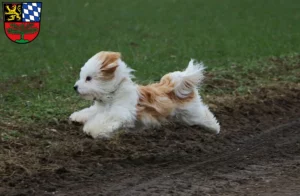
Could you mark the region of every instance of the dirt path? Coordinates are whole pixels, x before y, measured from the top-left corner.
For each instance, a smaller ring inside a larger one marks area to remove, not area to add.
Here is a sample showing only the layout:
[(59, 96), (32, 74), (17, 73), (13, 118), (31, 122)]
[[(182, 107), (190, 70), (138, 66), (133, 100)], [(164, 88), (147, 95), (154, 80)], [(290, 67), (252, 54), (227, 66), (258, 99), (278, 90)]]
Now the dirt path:
[[(300, 88), (296, 87), (290, 88), (261, 89), (251, 96), (224, 101), (214, 100), (216, 114), (223, 128), (222, 133), (216, 136), (204, 132), (198, 127), (171, 126), (163, 129), (148, 131), (140, 131), (120, 134), (111, 140), (93, 140), (87, 137), (80, 131), (80, 127), (62, 122), (58, 125), (49, 124), (45, 127), (30, 127), (30, 131), (26, 132), (29, 137), (16, 141), (3, 142), (0, 151), (4, 156), (3, 177), (0, 187), (0, 195), (123, 195), (245, 195), (300, 195)], [(10, 126), (2, 123), (0, 127)]]
[[(282, 194), (286, 192), (297, 195), (295, 191), (300, 191), (300, 178), (294, 178), (290, 175), (300, 171), (300, 168), (296, 167), (300, 165), (300, 155), (291, 157), (291, 149), (300, 144), (300, 120), (290, 122), (286, 124), (274, 127), (251, 138), (244, 140), (242, 144), (233, 145), (231, 150), (199, 162), (191, 164), (187, 164), (182, 167), (170, 170), (159, 170), (160, 175), (144, 180), (140, 180), (132, 179), (133, 187), (128, 187), (128, 180), (118, 182), (117, 186), (106, 192), (104, 194), (117, 193), (124, 195), (166, 195), (170, 194), (181, 195), (210, 195), (214, 194), (221, 195), (227, 195), (226, 192), (231, 195), (251, 195), (254, 189), (263, 188), (262, 193), (266, 194), (266, 190), (273, 193)], [(282, 189), (282, 181), (286, 183), (298, 183), (291, 189)], [(255, 195), (259, 193), (255, 190)], [(282, 180), (283, 177), (288, 179)], [(152, 175), (148, 174), (144, 177)]]

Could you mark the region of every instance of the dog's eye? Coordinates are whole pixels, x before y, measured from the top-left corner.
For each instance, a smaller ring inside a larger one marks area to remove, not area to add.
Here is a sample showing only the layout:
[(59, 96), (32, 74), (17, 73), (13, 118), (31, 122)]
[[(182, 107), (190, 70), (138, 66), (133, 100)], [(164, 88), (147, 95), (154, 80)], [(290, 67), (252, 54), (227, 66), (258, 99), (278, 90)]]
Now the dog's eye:
[(90, 81), (92, 78), (89, 76), (87, 76), (86, 79), (86, 81)]

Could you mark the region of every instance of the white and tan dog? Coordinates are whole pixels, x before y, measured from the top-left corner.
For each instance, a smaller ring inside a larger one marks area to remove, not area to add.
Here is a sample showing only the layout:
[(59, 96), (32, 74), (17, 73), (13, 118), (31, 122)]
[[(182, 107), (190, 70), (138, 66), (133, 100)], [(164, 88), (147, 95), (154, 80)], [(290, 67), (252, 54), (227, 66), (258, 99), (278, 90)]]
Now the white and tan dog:
[(121, 59), (121, 54), (116, 52), (99, 52), (88, 60), (81, 69), (80, 78), (76, 83), (74, 88), (83, 99), (90, 100), (94, 100), (94, 104), (90, 107), (73, 113), (70, 117), (71, 121), (79, 122), (84, 124), (83, 131), (94, 138), (101, 137), (110, 137), (114, 131), (123, 128), (131, 128), (141, 123), (144, 127), (155, 127), (171, 121), (178, 121), (190, 125), (199, 125), (215, 133), (219, 133), (220, 126), (216, 119), (205, 104), (202, 102), (197, 89), (203, 78), (203, 72), (204, 68), (202, 63), (195, 63), (192, 59), (189, 63), (187, 68), (183, 71), (178, 71), (166, 74), (161, 78), (160, 82), (145, 86), (137, 85), (132, 80), (133, 76), (131, 73), (134, 71), (126, 65)]

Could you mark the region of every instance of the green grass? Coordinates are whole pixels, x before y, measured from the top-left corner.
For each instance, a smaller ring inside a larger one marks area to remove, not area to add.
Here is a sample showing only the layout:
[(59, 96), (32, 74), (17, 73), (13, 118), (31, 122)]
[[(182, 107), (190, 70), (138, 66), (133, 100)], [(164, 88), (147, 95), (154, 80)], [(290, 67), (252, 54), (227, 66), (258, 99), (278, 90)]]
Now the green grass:
[[(232, 87), (216, 86), (210, 93), (219, 94), (237, 92), (245, 92), (258, 85), (278, 81), (299, 82), (299, 57), (297, 53), (300, 49), (300, 2), (296, 0), (266, 0), (262, 1), (244, 0), (211, 1), (197, 0), (142, 0), (129, 0), (73, 1), (67, 0), (61, 1), (51, 0), (43, 1), (41, 29), (38, 38), (29, 44), (21, 45), (13, 43), (5, 36), (2, 27), (0, 41), (0, 111), (2, 119), (28, 121), (54, 121), (58, 119), (67, 118), (72, 111), (87, 104), (79, 99), (73, 92), (73, 85), (79, 74), (80, 68), (89, 57), (101, 50), (120, 51), (128, 65), (137, 70), (136, 75), (138, 81), (149, 81), (158, 80), (164, 73), (186, 67), (190, 58), (204, 61), (209, 71), (214, 74), (213, 81), (232, 81), (236, 84)], [(272, 56), (281, 59), (281, 63), (270, 60)], [(280, 68), (284, 64), (285, 69)]]

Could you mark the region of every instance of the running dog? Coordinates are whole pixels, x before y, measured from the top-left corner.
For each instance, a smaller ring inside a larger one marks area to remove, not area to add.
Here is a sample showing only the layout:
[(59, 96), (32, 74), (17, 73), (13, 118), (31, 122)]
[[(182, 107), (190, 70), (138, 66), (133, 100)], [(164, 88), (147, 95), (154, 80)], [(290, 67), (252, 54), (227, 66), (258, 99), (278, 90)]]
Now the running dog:
[(204, 78), (203, 74), (204, 68), (203, 64), (191, 60), (184, 71), (177, 71), (164, 75), (159, 82), (143, 86), (137, 84), (132, 81), (134, 69), (129, 68), (121, 58), (121, 54), (117, 52), (111, 52), (103, 51), (96, 54), (89, 59), (81, 69), (80, 78), (75, 84), (74, 89), (83, 99), (94, 101), (93, 105), (88, 108), (75, 112), (70, 116), (70, 120), (84, 124), (83, 131), (94, 138), (111, 137), (113, 132), (122, 128), (132, 128), (139, 124), (147, 128), (157, 127), (169, 122), (179, 122), (188, 125), (198, 125), (217, 134), (220, 132), (220, 126), (214, 115), (202, 101), (198, 91), (198, 88)]

